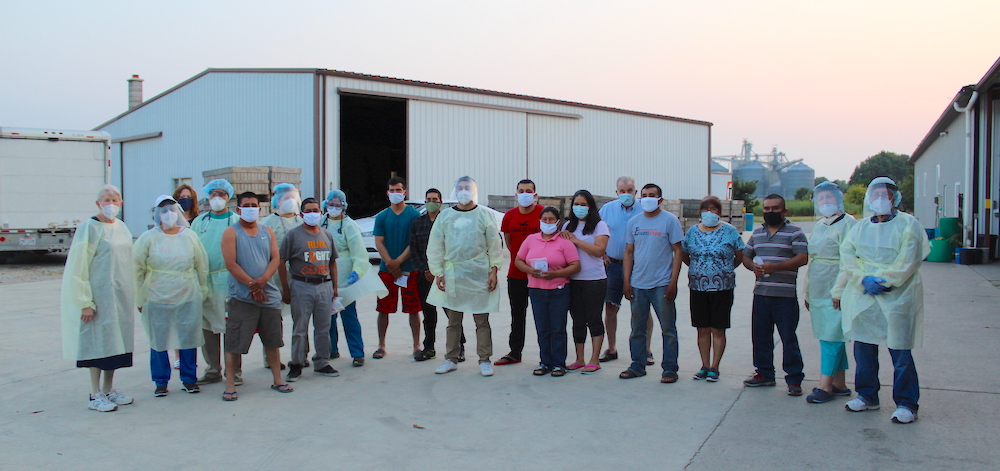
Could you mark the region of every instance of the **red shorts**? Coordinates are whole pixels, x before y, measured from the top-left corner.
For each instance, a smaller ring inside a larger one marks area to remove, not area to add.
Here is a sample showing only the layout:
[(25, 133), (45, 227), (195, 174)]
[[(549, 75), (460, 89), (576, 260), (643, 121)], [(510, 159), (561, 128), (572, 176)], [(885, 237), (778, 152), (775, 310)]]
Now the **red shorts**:
[(398, 292), (402, 291), (402, 312), (410, 314), (417, 313), (422, 310), (422, 306), (419, 296), (417, 284), (417, 277), (421, 275), (419, 271), (414, 271), (403, 274), (408, 276), (407, 284), (405, 288), (397, 285), (394, 278), (389, 272), (379, 271), (379, 276), (388, 290), (388, 295), (377, 300), (376, 310), (381, 313), (393, 313), (397, 312), (397, 302)]

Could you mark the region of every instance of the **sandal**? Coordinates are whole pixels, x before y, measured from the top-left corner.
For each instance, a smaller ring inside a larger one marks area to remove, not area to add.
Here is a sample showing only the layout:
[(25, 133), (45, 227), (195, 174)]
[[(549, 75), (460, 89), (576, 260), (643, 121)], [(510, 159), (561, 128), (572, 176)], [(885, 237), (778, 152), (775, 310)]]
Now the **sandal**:
[(271, 389), (277, 391), (281, 393), (289, 393), (294, 391), (294, 390), (291, 386), (286, 383), (287, 384), (274, 385), (270, 385)]
[(225, 401), (234, 401), (238, 400), (238, 395), (236, 391), (232, 391), (234, 392), (224, 392), (221, 398)]
[(572, 371), (583, 368), (584, 366), (574, 362), (566, 367), (566, 370), (571, 371)]
[(628, 369), (619, 374), (619, 378), (624, 379), (629, 379), (636, 378), (641, 376), (645, 376), (646, 372), (640, 373), (630, 369)]
[(597, 365), (587, 365), (582, 369), (581, 374), (590, 374), (595, 373), (601, 369), (601, 366)]
[(505, 355), (496, 361), (493, 365), (504, 365), (520, 363), (522, 361), (509, 355)]
[(567, 372), (566, 368), (560, 367), (554, 367), (551, 372), (551, 376), (556, 377), (558, 377), (565, 376)]
[(543, 376), (549, 374), (551, 370), (547, 367), (543, 365), (544, 366), (540, 366), (533, 371), (533, 375), (538, 376)]
[(386, 355), (386, 353), (384, 349), (378, 348), (373, 354), (373, 358), (378, 359), (384, 358)]

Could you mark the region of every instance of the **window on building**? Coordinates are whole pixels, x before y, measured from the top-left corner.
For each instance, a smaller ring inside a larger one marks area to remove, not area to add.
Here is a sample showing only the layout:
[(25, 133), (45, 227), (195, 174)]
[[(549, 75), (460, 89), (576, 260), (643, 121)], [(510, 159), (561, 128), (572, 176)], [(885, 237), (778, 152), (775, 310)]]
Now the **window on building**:
[(172, 180), (173, 184), (170, 190), (171, 192), (178, 187), (184, 184), (192, 185), (192, 177), (183, 177), (179, 178), (173, 178)]

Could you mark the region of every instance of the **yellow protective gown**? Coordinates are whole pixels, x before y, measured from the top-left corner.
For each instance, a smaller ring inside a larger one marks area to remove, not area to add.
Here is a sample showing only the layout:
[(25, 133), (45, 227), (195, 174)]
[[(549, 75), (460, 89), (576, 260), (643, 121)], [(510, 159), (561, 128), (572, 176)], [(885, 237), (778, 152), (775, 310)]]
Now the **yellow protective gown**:
[[(107, 224), (91, 218), (82, 222), (78, 227), (72, 242), (63, 274), (61, 294), (61, 309), (64, 358), (72, 360), (92, 360), (133, 352), (135, 311), (134, 296), (132, 236), (125, 223), (117, 219)], [(85, 323), (81, 321), (81, 310), (88, 307), (95, 308), (95, 316), (91, 322)]]
[(454, 208), (442, 211), (436, 220), (430, 234), (427, 250), (428, 266), (434, 276), (444, 276), (446, 291), (441, 291), (436, 285), (431, 288), (427, 300), (429, 304), (467, 313), (486, 313), (499, 311), (499, 288), (489, 292), (487, 284), (491, 267), (500, 267), (503, 261), (502, 245), (494, 217), (488, 209), (478, 206), (470, 211), (460, 211)]
[[(840, 249), (842, 275), (845, 279), (842, 287), (835, 287), (832, 296), (841, 300), (844, 332), (847, 339), (873, 344), (883, 344), (892, 349), (905, 350), (921, 347), (923, 338), (923, 287), (919, 267), (930, 251), (925, 231), (914, 216), (899, 211), (891, 221), (873, 224), (869, 218), (860, 220), (848, 233)], [(861, 280), (868, 275), (880, 277), (891, 290), (878, 295), (865, 295)]]
[(840, 246), (849, 231), (856, 223), (855, 217), (845, 213), (839, 221), (837, 216), (820, 219), (816, 224), (809, 239), (809, 263), (804, 285), (804, 295), (809, 304), (809, 310), (814, 335), (816, 339), (832, 342), (845, 342), (841, 311), (833, 309), (831, 291), (837, 282), (840, 271)]
[[(260, 223), (271, 228), (274, 233), (278, 247), (280, 247), (287, 232), (292, 229), (301, 225), (303, 220), (299, 215), (288, 218), (282, 217), (277, 213), (273, 213), (262, 219)], [(280, 293), (283, 287), (277, 270), (272, 278)], [(290, 315), (290, 305), (282, 303), (282, 316), (286, 317)], [(286, 270), (290, 270), (288, 265), (286, 261)]]
[(204, 344), (202, 331), (202, 307), (209, 294), (209, 288), (207, 282), (208, 266), (207, 254), (196, 234), (192, 230), (182, 228), (177, 234), (167, 234), (157, 227), (144, 232), (138, 239), (133, 248), (136, 283), (136, 305), (143, 306), (140, 318), (149, 340), (150, 348), (156, 351), (197, 348)]
[[(370, 293), (375, 293), (377, 297), (384, 297), (388, 295), (388, 291), (369, 261), (368, 254), (360, 229), (356, 222), (347, 216), (340, 220), (325, 219), (324, 226), (333, 236), (338, 257), (336, 261), (338, 272), (338, 294), (342, 298), (341, 303), (345, 306)], [(347, 280), (351, 272), (356, 272), (360, 279), (352, 285), (348, 285)]]
[(228, 274), (221, 250), (221, 241), (224, 230), (239, 221), (239, 216), (233, 212), (229, 212), (221, 218), (215, 217), (210, 213), (199, 215), (191, 225), (191, 230), (198, 236), (207, 255), (208, 263), (208, 276), (209, 296), (203, 304), (203, 316), (202, 329), (216, 333), (224, 333), (226, 329), (226, 308), (225, 303), (228, 296)]

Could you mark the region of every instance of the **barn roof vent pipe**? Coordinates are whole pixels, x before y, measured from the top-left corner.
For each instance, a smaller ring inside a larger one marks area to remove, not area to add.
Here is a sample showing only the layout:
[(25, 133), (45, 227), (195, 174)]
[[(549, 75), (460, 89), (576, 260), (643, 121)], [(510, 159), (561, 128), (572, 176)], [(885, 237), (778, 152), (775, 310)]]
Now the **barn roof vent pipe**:
[(134, 75), (128, 80), (128, 109), (131, 110), (141, 105), (143, 100), (142, 93), (142, 85), (143, 79), (139, 78), (139, 75)]

